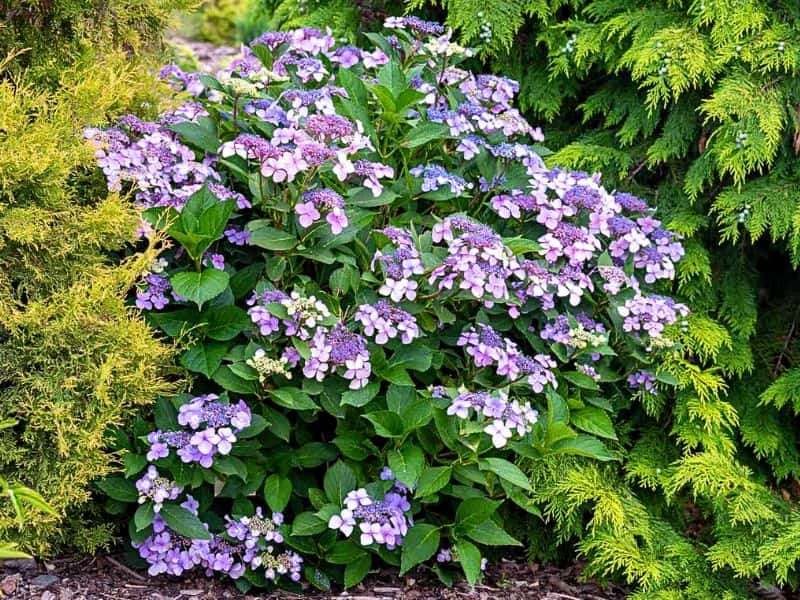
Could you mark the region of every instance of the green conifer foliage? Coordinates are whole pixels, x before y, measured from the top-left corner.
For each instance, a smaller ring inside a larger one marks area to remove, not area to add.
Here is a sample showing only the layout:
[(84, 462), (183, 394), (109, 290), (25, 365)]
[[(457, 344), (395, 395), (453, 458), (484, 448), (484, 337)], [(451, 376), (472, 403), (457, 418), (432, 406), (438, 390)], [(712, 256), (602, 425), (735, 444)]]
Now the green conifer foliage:
[(139, 51), (158, 44), (157, 33), (168, 11), (182, 2), (60, 0), (55, 2), (0, 2), (0, 166), (0, 421), (16, 422), (0, 432), (0, 477), (35, 489), (51, 504), (58, 516), (32, 510), (22, 527), (7, 502), (0, 506), (0, 539), (19, 543), (21, 550), (43, 555), (64, 544), (89, 549), (110, 540), (110, 526), (88, 521), (90, 482), (118, 467), (122, 458), (108, 453), (107, 429), (130, 418), (135, 410), (147, 410), (155, 395), (169, 388), (162, 371), (172, 352), (154, 338), (148, 326), (123, 303), (128, 290), (156, 254), (153, 247), (119, 265), (118, 252), (129, 252), (139, 221), (126, 199), (109, 193), (94, 172), (94, 155), (82, 136), (84, 126), (106, 124), (109, 119), (132, 110), (157, 109), (157, 88)]

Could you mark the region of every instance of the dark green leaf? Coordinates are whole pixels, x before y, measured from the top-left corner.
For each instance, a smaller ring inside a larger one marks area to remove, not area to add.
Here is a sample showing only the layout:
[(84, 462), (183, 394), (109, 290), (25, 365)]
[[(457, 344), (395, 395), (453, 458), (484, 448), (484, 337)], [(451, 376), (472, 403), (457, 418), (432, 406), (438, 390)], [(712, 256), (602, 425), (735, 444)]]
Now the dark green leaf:
[(378, 393), (380, 389), (380, 384), (376, 382), (371, 382), (366, 386), (357, 390), (348, 390), (341, 395), (341, 405), (350, 405), (356, 407), (362, 407), (369, 403)]
[(201, 521), (194, 515), (186, 509), (176, 504), (164, 504), (159, 513), (169, 527), (179, 534), (191, 539), (206, 540), (211, 540), (211, 536)]
[(370, 571), (372, 563), (372, 556), (366, 553), (352, 561), (347, 563), (344, 574), (344, 587), (347, 588), (353, 587), (362, 581)]
[(607, 412), (597, 407), (586, 407), (581, 409), (572, 411), (571, 418), (571, 423), (576, 427), (588, 433), (609, 439), (617, 439), (613, 424)]
[(228, 365), (222, 365), (216, 371), (213, 376), (213, 381), (221, 386), (228, 391), (240, 394), (255, 394), (258, 390), (256, 382), (245, 379), (235, 374)]
[(425, 465), (423, 452), (416, 446), (405, 444), (401, 449), (392, 451), (388, 455), (389, 466), (396, 478), (410, 488), (412, 488), (416, 485), (419, 478)]
[(415, 498), (422, 498), (433, 494), (437, 492), (447, 485), (450, 481), (452, 470), (451, 466), (442, 466), (440, 467), (431, 467), (424, 470), (419, 479), (415, 494)]
[(459, 505), (456, 511), (456, 525), (460, 531), (466, 531), (490, 518), (498, 508), (500, 501), (493, 501), (486, 498), (479, 497), (464, 499)]
[(519, 487), (528, 491), (532, 491), (529, 479), (516, 465), (504, 459), (500, 458), (489, 457), (480, 461), (480, 468), (483, 470), (488, 470), (494, 473), (501, 478)]
[(403, 541), (400, 574), (402, 575), (409, 571), (413, 567), (430, 558), (435, 554), (439, 547), (440, 541), (440, 532), (439, 528), (433, 525), (424, 523), (418, 523), (409, 530)]
[(481, 544), (493, 546), (521, 546), (521, 543), (506, 532), (492, 520), (487, 520), (464, 532), (468, 537)]
[(247, 223), (247, 228), (251, 233), (250, 244), (273, 251), (285, 251), (294, 248), (298, 241), (294, 236), (286, 232), (273, 228), (268, 224), (272, 222), (268, 220), (255, 220)]
[(299, 389), (295, 388), (280, 388), (270, 391), (270, 394), (276, 404), (294, 410), (311, 410), (318, 409), (319, 405), (306, 393)]
[(455, 542), (454, 546), (458, 555), (464, 572), (468, 582), (472, 587), (477, 582), (481, 575), (481, 564), (482, 558), (479, 550), (475, 545), (463, 539), (460, 539)]
[(292, 491), (292, 484), (291, 480), (282, 475), (275, 473), (266, 478), (264, 485), (264, 496), (267, 503), (272, 511), (280, 512), (284, 510), (288, 504)]
[(138, 492), (133, 481), (125, 479), (124, 477), (107, 477), (107, 478), (97, 481), (96, 485), (108, 496), (113, 499), (124, 502), (136, 502), (139, 496)]
[(223, 293), (228, 286), (229, 276), (226, 272), (215, 269), (206, 269), (200, 272), (184, 271), (173, 275), (170, 280), (175, 293), (189, 301), (194, 302), (200, 307), (206, 302)]
[(214, 374), (221, 364), (223, 356), (227, 353), (228, 345), (223, 342), (207, 342), (197, 344), (182, 353), (180, 360), (181, 365), (191, 371), (200, 373), (211, 379)]
[(313, 513), (309, 512), (305, 512), (297, 515), (294, 520), (292, 526), (292, 536), (306, 536), (321, 533), (327, 529), (327, 523), (318, 517)]
[(206, 335), (212, 339), (222, 341), (227, 341), (232, 339), (249, 327), (254, 325), (245, 310), (235, 306), (222, 306), (208, 309), (202, 316), (207, 323), (206, 330)]
[(334, 504), (341, 505), (347, 493), (348, 493), (357, 487), (357, 481), (355, 475), (350, 467), (342, 461), (338, 461), (329, 468), (324, 477), (324, 482), (323, 486), (329, 501)]
[(617, 459), (599, 439), (586, 435), (581, 435), (574, 438), (560, 440), (552, 446), (551, 451), (558, 454), (567, 454), (583, 456), (606, 462)]
[(155, 515), (152, 503), (149, 502), (139, 505), (139, 506), (134, 514), (134, 518), (133, 520), (136, 531), (141, 531), (143, 530), (152, 524)]
[(403, 424), (399, 415), (391, 411), (376, 411), (378, 412), (369, 413), (361, 416), (373, 424), (376, 434), (382, 437), (400, 437), (403, 433)]
[(184, 121), (170, 125), (168, 128), (177, 133), (184, 142), (201, 150), (214, 154), (216, 154), (221, 144), (217, 136), (215, 123), (209, 117), (199, 117), (196, 122)]

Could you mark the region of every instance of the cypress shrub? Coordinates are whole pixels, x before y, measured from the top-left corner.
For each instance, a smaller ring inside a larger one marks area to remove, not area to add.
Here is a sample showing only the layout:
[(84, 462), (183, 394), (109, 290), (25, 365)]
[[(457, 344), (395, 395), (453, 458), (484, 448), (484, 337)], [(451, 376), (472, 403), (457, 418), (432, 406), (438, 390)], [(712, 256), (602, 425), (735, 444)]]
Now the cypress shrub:
[(119, 264), (119, 252), (129, 253), (140, 220), (125, 198), (109, 193), (91, 169), (95, 156), (81, 135), (85, 124), (101, 125), (117, 114), (157, 110), (157, 88), (148, 70), (149, 52), (159, 46), (159, 32), (171, 10), (187, 3), (181, 1), (121, 0), (110, 2), (62, 0), (54, 2), (0, 2), (0, 100), (0, 375), (0, 419), (16, 419), (16, 426), (0, 431), (0, 476), (36, 488), (60, 516), (35, 515), (20, 529), (8, 504), (0, 508), (0, 540), (19, 542), (22, 549), (43, 555), (65, 542), (88, 550), (110, 539), (110, 527), (88, 523), (89, 482), (112, 471), (121, 458), (107, 451), (106, 431), (148, 405), (156, 394), (170, 388), (162, 373), (172, 351), (154, 339), (149, 328), (123, 302), (128, 289), (157, 253), (153, 246)]

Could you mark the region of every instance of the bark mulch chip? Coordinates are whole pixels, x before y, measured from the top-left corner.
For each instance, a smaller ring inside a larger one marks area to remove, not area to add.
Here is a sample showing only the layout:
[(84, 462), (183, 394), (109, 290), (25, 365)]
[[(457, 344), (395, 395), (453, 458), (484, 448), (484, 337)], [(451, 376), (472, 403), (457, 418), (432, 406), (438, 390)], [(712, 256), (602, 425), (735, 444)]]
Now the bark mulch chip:
[(565, 569), (505, 561), (490, 567), (483, 584), (471, 589), (463, 582), (447, 589), (435, 579), (425, 575), (399, 578), (388, 572), (374, 575), (357, 587), (346, 592), (322, 594), (309, 588), (305, 597), (281, 592), (241, 594), (230, 584), (202, 577), (181, 579), (153, 578), (129, 568), (114, 556), (102, 555), (77, 559), (61, 559), (41, 564), (30, 561), (12, 561), (0, 567), (0, 597), (4, 600), (165, 600), (301, 600), (305, 598), (337, 600), (460, 600), (464, 599), (487, 600), (494, 599), (515, 600), (620, 600), (627, 597), (623, 588), (612, 585), (602, 589), (597, 585), (580, 581), (581, 566), (577, 565)]

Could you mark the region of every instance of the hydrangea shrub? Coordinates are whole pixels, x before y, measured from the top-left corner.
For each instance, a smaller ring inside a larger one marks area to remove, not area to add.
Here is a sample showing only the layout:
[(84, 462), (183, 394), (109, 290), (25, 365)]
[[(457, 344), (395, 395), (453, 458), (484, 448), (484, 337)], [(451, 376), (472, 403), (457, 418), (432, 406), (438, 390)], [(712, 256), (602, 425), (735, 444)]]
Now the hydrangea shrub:
[(100, 481), (112, 509), (122, 512), (126, 501), (140, 503), (130, 523), (131, 539), (152, 572), (176, 575), (194, 568), (228, 575), (241, 585), (295, 585), (303, 577), (317, 587), (352, 586), (382, 563), (407, 571), (424, 562), (450, 582), (456, 563), (471, 584), (478, 580), (488, 555), (520, 544), (510, 531), (519, 520), (541, 518), (519, 459), (571, 454), (602, 461), (618, 460), (621, 448), (613, 422), (634, 402), (659, 403), (678, 379), (664, 367), (689, 309), (666, 295), (683, 249), (677, 236), (664, 229), (644, 200), (604, 189), (598, 176), (545, 166), (542, 131), (529, 125), (513, 105), (518, 84), (503, 77), (473, 74), (463, 66), (471, 54), (437, 24), (406, 17), (386, 20), (387, 35), (370, 35), (372, 48), (338, 47), (329, 33), (308, 29), (262, 35), (215, 78), (166, 67), (161, 74), (189, 99), (153, 123), (126, 116), (114, 129), (87, 131), (111, 189), (129, 189), (143, 216), (141, 235), (165, 234), (173, 241), (141, 282), (132, 300), (154, 325), (182, 346), (181, 364), (191, 374), (194, 393), (158, 402), (153, 425), (141, 420), (134, 431), (117, 435), (125, 454), (126, 476)]

